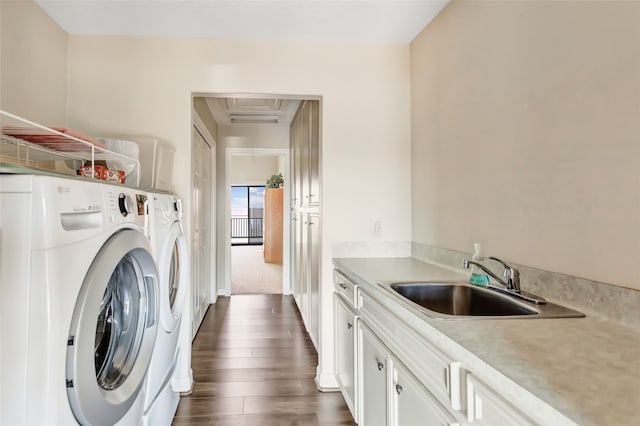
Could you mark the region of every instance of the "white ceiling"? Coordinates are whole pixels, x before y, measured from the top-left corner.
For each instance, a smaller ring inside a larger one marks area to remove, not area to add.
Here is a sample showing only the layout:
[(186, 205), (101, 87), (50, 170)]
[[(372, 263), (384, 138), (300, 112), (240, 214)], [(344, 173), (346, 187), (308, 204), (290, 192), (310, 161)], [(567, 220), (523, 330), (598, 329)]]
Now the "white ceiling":
[(185, 0), (35, 0), (57, 23), (69, 34), (132, 35), (219, 38), (251, 40), (285, 40), (350, 43), (409, 43), (440, 11), (449, 0), (201, 0), (197, 1)]
[(289, 127), (298, 108), (300, 100), (273, 98), (251, 97), (231, 97), (227, 98), (211, 97), (206, 97), (205, 100), (218, 125), (248, 124), (277, 125)]

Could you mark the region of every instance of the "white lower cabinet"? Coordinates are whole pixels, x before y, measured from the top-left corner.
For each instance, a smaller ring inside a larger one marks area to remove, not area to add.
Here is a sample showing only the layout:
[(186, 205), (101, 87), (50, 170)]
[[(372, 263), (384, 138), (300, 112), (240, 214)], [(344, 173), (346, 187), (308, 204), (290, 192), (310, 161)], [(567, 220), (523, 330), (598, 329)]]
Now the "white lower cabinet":
[(464, 368), (461, 363), (429, 339), (413, 330), (411, 326), (398, 318), (376, 298), (353, 283), (338, 271), (334, 276), (336, 285), (335, 302), (335, 325), (336, 377), (343, 395), (357, 423), (361, 426), (436, 426), (440, 425), (525, 426), (540, 423), (532, 420), (515, 405), (509, 402), (500, 391), (487, 385), (472, 372)]
[(418, 426), (459, 425), (455, 418), (438, 402), (434, 398), (389, 350), (371, 330), (361, 320), (358, 324), (360, 337), (359, 380), (360, 411), (359, 422), (360, 426)]
[(439, 403), (435, 399), (402, 364), (392, 357), (393, 371), (392, 389), (393, 393), (393, 426), (416, 426), (420, 425), (431, 426), (459, 425), (454, 416)]
[(360, 412), (359, 421), (360, 425), (375, 426), (386, 426), (389, 422), (387, 409), (389, 396), (387, 391), (389, 374), (388, 367), (390, 356), (389, 351), (367, 326), (359, 321), (360, 351), (359, 366)]
[(318, 348), (320, 325), (320, 272), (319, 268), (320, 248), (320, 218), (317, 213), (301, 212), (292, 212), (291, 228), (293, 249), (291, 253), (291, 270), (293, 285), (293, 294), (303, 320), (306, 329), (316, 349)]
[(356, 394), (356, 371), (357, 325), (358, 318), (355, 314), (353, 310), (341, 296), (334, 294), (335, 324), (335, 351), (336, 377), (342, 393), (347, 404), (354, 418), (358, 421), (357, 417)]
[(505, 425), (516, 426), (527, 426), (536, 424), (519, 410), (514, 407), (500, 395), (472, 374), (468, 374), (466, 379), (467, 397), (467, 417), (470, 424), (481, 426)]

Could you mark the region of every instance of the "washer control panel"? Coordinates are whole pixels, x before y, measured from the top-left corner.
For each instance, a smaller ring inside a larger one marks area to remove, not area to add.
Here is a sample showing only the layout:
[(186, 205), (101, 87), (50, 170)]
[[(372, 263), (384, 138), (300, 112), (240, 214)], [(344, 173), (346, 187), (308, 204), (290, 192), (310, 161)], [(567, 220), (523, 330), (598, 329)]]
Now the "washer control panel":
[(121, 192), (118, 196), (118, 205), (120, 213), (123, 217), (127, 217), (130, 214), (134, 212), (133, 201), (130, 195), (127, 195)]
[(144, 226), (148, 214), (147, 207), (147, 195), (143, 193), (138, 193), (133, 190), (113, 189), (109, 188), (106, 192), (107, 214), (108, 222), (112, 224), (126, 222), (132, 222)]

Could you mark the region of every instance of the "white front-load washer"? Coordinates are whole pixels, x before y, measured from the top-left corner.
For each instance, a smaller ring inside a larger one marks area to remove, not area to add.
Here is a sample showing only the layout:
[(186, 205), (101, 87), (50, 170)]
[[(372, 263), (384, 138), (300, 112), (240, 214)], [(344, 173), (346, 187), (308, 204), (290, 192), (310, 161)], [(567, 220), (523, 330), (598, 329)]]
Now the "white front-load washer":
[(179, 402), (179, 393), (171, 385), (180, 355), (179, 340), (181, 319), (188, 288), (188, 277), (187, 240), (183, 231), (181, 201), (175, 195), (164, 193), (149, 193), (149, 235), (153, 253), (159, 273), (159, 314), (160, 322), (146, 385), (143, 423), (147, 425), (170, 425)]
[(146, 194), (123, 186), (45, 175), (4, 175), (0, 180), (0, 425), (66, 425), (79, 423), (85, 425), (139, 425), (142, 419), (145, 380), (158, 327), (157, 288), (158, 276), (145, 229), (147, 218), (145, 212)]

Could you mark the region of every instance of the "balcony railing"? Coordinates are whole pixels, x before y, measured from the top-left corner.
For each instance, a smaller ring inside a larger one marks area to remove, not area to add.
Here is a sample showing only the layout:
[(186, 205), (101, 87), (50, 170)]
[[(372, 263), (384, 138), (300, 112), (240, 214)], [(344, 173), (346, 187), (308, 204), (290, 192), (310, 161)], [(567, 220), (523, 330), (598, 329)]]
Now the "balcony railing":
[(262, 244), (263, 240), (263, 218), (233, 217), (231, 219), (231, 236), (233, 244)]

